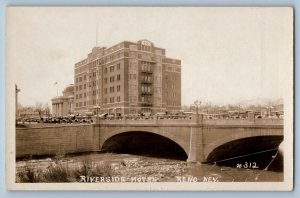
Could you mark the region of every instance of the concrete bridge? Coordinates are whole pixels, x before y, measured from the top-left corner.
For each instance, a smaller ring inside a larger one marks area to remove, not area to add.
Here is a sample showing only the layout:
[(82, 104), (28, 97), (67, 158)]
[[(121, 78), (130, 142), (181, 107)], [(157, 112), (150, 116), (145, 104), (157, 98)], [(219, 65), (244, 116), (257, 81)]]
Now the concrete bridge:
[(196, 116), (190, 119), (186, 118), (172, 119), (161, 119), (157, 118), (145, 120), (131, 120), (127, 119), (117, 120), (95, 120), (94, 124), (86, 125), (62, 125), (46, 126), (40, 125), (35, 127), (23, 128), (17, 128), (16, 133), (16, 156), (21, 157), (31, 155), (55, 155), (63, 153), (74, 153), (92, 151), (102, 151), (104, 150), (113, 151), (121, 149), (129, 151), (133, 149), (150, 149), (158, 148), (161, 152), (165, 151), (179, 153), (188, 161), (209, 162), (227, 159), (232, 157), (245, 155), (278, 147), (283, 140), (283, 119), (254, 119), (254, 117), (245, 120), (239, 119), (203, 119), (202, 115)]

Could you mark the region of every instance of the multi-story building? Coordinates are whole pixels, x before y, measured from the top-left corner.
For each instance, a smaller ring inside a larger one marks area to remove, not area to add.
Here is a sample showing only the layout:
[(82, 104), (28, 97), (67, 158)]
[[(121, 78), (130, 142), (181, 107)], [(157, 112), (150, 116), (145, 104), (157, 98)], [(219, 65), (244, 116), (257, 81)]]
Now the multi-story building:
[(74, 112), (84, 114), (88, 112), (98, 113), (123, 114), (131, 114), (151, 112), (152, 113), (169, 111), (177, 111), (181, 109), (181, 61), (177, 59), (167, 58), (165, 49), (157, 47), (151, 42), (147, 40), (143, 40), (136, 42), (131, 42), (125, 41), (108, 48), (102, 47), (94, 47), (85, 59), (75, 64), (74, 88), (74, 101), (75, 105)]
[(75, 85), (71, 84), (64, 89), (63, 94), (62, 96), (58, 96), (52, 99), (52, 115), (55, 116), (66, 116), (74, 113), (74, 86)]

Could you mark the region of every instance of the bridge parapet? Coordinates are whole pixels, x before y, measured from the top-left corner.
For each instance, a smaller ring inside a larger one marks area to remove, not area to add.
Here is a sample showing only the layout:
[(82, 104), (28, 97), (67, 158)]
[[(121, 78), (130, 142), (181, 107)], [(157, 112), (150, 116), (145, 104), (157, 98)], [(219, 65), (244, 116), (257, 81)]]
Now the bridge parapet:
[(239, 126), (248, 126), (252, 125), (255, 126), (266, 125), (270, 125), (283, 126), (283, 119), (278, 118), (274, 119), (269, 118), (249, 119), (203, 119), (203, 118), (202, 114), (197, 117), (197, 115), (195, 115), (191, 117), (159, 117), (157, 116), (149, 118), (131, 119), (99, 119), (94, 121), (95, 124), (106, 125), (122, 124), (123, 125), (146, 125), (150, 126), (161, 125), (212, 125), (219, 126), (217, 125), (224, 126), (222, 125), (228, 126), (226, 125)]
[(247, 119), (209, 119), (203, 120), (203, 125), (243, 125), (241, 126), (246, 125), (283, 125), (283, 119), (272, 119), (266, 118), (268, 119), (256, 119), (252, 121), (251, 121)]

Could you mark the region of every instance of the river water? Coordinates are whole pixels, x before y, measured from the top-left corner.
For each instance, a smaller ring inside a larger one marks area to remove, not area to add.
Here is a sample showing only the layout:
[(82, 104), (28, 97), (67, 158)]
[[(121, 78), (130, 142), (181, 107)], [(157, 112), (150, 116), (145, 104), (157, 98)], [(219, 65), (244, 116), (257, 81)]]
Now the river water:
[[(273, 151), (249, 157), (227, 161), (220, 163), (205, 164), (195, 163), (189, 163), (185, 161), (155, 157), (134, 155), (130, 154), (102, 153), (87, 153), (79, 155), (66, 156), (59, 159), (51, 158), (28, 160), (17, 160), (17, 173), (25, 167), (32, 167), (45, 170), (52, 164), (57, 163), (65, 165), (69, 167), (80, 167), (84, 161), (89, 161), (95, 164), (104, 163), (108, 164), (112, 170), (113, 176), (122, 177), (126, 178), (126, 182), (138, 182), (137, 179), (142, 178), (155, 178), (154, 182), (192, 182), (218, 181), (221, 182), (256, 182), (267, 181), (278, 182), (283, 181), (282, 160), (282, 156), (277, 155)], [(84, 180), (74, 180), (74, 182), (79, 182)], [(256, 161), (258, 160), (255, 159), (265, 159)], [(265, 168), (268, 166), (267, 171)]]

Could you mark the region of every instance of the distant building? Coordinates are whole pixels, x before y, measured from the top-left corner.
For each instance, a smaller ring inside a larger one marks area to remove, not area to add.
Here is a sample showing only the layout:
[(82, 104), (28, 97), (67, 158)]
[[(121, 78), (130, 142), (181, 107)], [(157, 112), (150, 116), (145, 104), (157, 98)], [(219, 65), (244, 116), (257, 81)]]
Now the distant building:
[(63, 94), (62, 96), (59, 96), (52, 99), (52, 116), (66, 116), (74, 113), (74, 85), (72, 84), (70, 85), (64, 89)]
[(165, 112), (177, 111), (181, 109), (181, 60), (166, 57), (166, 49), (155, 47), (153, 43), (147, 40), (142, 40), (137, 42), (131, 42), (125, 41), (108, 48), (102, 47), (94, 47), (88, 57), (75, 64), (74, 89), (74, 112), (82, 114), (94, 113), (126, 114)]

